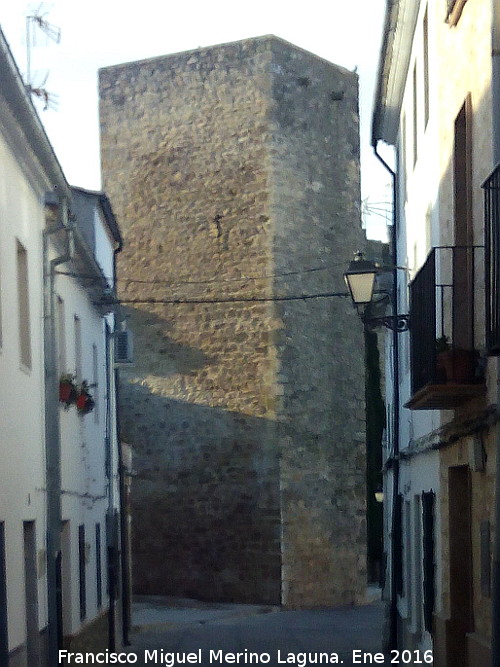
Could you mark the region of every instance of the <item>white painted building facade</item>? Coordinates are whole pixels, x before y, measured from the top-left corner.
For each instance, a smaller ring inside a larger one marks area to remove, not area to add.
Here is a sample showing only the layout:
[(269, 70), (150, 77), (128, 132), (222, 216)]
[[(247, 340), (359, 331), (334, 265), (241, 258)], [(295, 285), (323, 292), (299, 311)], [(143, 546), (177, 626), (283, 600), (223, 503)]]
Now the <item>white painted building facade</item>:
[[(0, 378), (0, 449), (3, 461), (0, 470), (0, 664), (12, 667), (53, 664), (58, 645), (85, 645), (87, 636), (97, 645), (107, 646), (110, 601), (109, 556), (119, 559), (118, 530), (120, 501), (119, 458), (116, 417), (112, 303), (114, 299), (114, 257), (122, 239), (105, 195), (69, 188), (3, 36), (0, 31)], [(85, 415), (74, 404), (65, 409), (58, 399), (59, 379), (62, 374), (73, 374), (78, 388), (86, 380), (96, 405)], [(117, 607), (113, 601), (113, 631), (119, 644)], [(57, 594), (59, 569), (62, 576), (62, 601)], [(111, 587), (113, 598), (119, 586)]]
[[(434, 652), (434, 665), (490, 665), (493, 625), (492, 553), (494, 549), (495, 500), (496, 365), (487, 346), (488, 327), (485, 299), (493, 287), (484, 270), (488, 252), (495, 267), (498, 261), (485, 237), (484, 183), (495, 167), (492, 148), (497, 112), (492, 112), (492, 45), (494, 41), (495, 3), (490, 0), (395, 0), (387, 5), (373, 122), (373, 146), (382, 141), (395, 148), (395, 217), (398, 273), (397, 312), (410, 314), (410, 332), (399, 334), (399, 405), (394, 407), (394, 372), (392, 340), (386, 345), (388, 415), (391, 426), (395, 409), (400, 434), (396, 444), (390, 431), (385, 458), (387, 499), (385, 538), (388, 561), (386, 596), (394, 614), (392, 639), (405, 649)], [(396, 500), (391, 492), (395, 474), (399, 475)], [(459, 357), (464, 359), (464, 370), (459, 369)]]

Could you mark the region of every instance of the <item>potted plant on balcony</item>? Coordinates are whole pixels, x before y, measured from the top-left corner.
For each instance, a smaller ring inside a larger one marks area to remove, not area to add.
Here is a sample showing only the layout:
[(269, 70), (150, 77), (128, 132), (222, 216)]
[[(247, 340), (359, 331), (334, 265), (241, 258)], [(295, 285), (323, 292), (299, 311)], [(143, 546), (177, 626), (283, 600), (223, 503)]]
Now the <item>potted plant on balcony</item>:
[(79, 413), (83, 415), (87, 414), (94, 409), (95, 403), (92, 396), (89, 391), (89, 384), (85, 379), (81, 384), (78, 390), (76, 401), (76, 406)]
[(78, 391), (75, 382), (75, 375), (68, 373), (61, 375), (59, 382), (59, 401), (64, 404), (65, 409), (68, 409), (72, 404), (76, 402)]
[(436, 373), (438, 381), (451, 383), (455, 382), (460, 383), (470, 383), (474, 381), (474, 372), (476, 353), (475, 351), (451, 346), (447, 336), (443, 335), (436, 340)]

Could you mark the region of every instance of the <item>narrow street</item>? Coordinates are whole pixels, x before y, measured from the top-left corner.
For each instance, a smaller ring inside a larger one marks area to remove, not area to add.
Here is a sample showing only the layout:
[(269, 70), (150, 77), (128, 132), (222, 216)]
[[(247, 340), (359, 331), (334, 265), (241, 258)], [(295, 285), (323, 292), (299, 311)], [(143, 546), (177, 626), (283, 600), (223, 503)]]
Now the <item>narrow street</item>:
[(381, 652), (384, 605), (379, 599), (363, 606), (330, 608), (325, 610), (285, 611), (269, 606), (201, 603), (193, 601), (151, 597), (138, 599), (134, 604), (132, 642), (128, 651), (137, 655), (137, 665), (218, 664), (294, 664), (303, 667), (312, 664), (342, 664), (347, 667), (358, 664), (390, 664), (382, 661)]

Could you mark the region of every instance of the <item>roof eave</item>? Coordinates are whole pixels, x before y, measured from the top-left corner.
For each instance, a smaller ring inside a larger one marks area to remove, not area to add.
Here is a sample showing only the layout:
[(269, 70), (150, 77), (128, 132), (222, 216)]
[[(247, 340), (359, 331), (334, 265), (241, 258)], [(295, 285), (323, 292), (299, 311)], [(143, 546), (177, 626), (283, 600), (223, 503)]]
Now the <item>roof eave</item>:
[(390, 145), (396, 145), (403, 98), (411, 56), (413, 40), (419, 9), (420, 2), (413, 0), (387, 0), (383, 35), (375, 93), (371, 140), (374, 147), (380, 139)]
[(70, 189), (54, 151), (30, 97), (28, 93), (4, 35), (0, 28), (0, 90), (8, 105), (16, 117), (26, 139), (50, 181), (53, 191), (57, 192), (59, 197), (70, 198)]
[(115, 216), (110, 202), (105, 192), (86, 189), (78, 186), (71, 186), (71, 190), (76, 191), (98, 200), (99, 204), (104, 215), (106, 224), (109, 231), (115, 242), (115, 248), (121, 250), (123, 245), (123, 239)]

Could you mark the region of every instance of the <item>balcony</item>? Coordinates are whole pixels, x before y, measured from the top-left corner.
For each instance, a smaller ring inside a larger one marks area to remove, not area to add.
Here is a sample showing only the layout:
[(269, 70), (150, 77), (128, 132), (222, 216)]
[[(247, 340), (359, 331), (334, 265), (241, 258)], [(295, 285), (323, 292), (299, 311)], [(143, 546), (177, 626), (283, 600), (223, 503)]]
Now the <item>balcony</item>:
[(484, 380), (478, 366), (479, 356), (476, 347), (476, 339), (474, 327), (476, 312), (482, 307), (484, 247), (444, 246), (434, 248), (410, 285), (412, 397), (404, 406), (414, 410), (438, 410), (453, 409), (485, 392)]
[(486, 293), (486, 346), (488, 354), (496, 356), (500, 355), (500, 218), (500, 165), (497, 165), (483, 185), (484, 192), (485, 232), (485, 271)]

